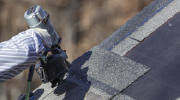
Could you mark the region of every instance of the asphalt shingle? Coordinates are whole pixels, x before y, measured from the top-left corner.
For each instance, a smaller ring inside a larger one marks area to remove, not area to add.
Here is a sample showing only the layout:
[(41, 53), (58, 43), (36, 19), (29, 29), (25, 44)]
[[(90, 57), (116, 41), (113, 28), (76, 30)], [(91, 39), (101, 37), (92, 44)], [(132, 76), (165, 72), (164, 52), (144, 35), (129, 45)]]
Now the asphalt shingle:
[(180, 74), (180, 65), (179, 61), (180, 55), (180, 39), (179, 41), (180, 35), (180, 29), (178, 28), (180, 25), (179, 17), (178, 17), (180, 13), (177, 13), (177, 14), (162, 26), (159, 28), (141, 43), (138, 45), (131, 51), (125, 55), (126, 57), (130, 58), (135, 61), (143, 64), (151, 68), (152, 69), (148, 72), (142, 77), (133, 84), (127, 88), (121, 93), (123, 93), (132, 97), (135, 99), (140, 100), (175, 100), (180, 97), (180, 82), (179, 78)]
[(134, 100), (134, 99), (126, 95), (122, 94), (119, 94), (115, 96), (112, 100)]
[[(138, 84), (137, 88), (142, 86), (147, 87), (147, 82), (142, 80), (145, 78), (147, 80), (154, 80), (149, 77), (141, 77), (139, 81), (143, 83), (137, 83), (137, 79), (141, 76), (145, 74), (149, 69), (148, 67), (134, 61), (128, 58), (120, 56), (121, 54), (118, 52), (125, 54), (140, 42), (146, 37), (154, 30), (156, 30), (159, 26), (154, 23), (156, 27), (152, 27), (151, 30), (147, 28), (151, 21), (155, 17), (160, 17), (159, 13), (162, 14), (164, 9), (169, 9), (170, 14), (164, 17), (167, 19), (162, 21), (161, 25), (165, 23), (170, 17), (177, 12), (180, 6), (175, 9), (173, 8), (179, 5), (178, 0), (156, 0), (152, 3), (147, 7), (146, 7), (139, 13), (130, 20), (123, 26), (122, 26), (115, 32), (98, 46), (94, 47), (72, 62), (72, 66), (70, 70), (66, 75), (66, 82), (52, 89), (50, 88), (49, 84), (44, 84), (35, 90), (36, 99), (41, 99), (50, 100), (54, 99), (73, 100), (89, 100), (94, 99), (105, 100), (110, 99), (114, 100), (119, 99), (130, 100), (134, 99), (135, 95), (125, 95), (120, 93), (126, 91), (131, 91), (127, 87), (132, 84)], [(147, 33), (144, 37), (143, 32)], [(138, 34), (141, 29), (142, 33)], [(152, 84), (159, 83), (156, 81)], [(163, 85), (162, 89), (167, 86)], [(145, 91), (142, 87), (140, 90)], [(135, 87), (134, 91), (138, 91)], [(157, 89), (152, 89), (153, 92)], [(176, 3), (174, 7), (173, 3)], [(155, 22), (160, 20), (154, 20)], [(127, 37), (131, 35), (131, 38)], [(121, 44), (122, 46), (117, 45)], [(128, 46), (126, 47), (126, 43)], [(114, 49), (112, 48), (117, 47)], [(126, 52), (122, 51), (125, 50)], [(134, 32), (134, 37), (133, 35)]]
[(106, 50), (110, 50), (117, 44), (118, 44), (129, 35), (145, 23), (150, 19), (148, 18), (151, 18), (157, 13), (163, 9), (160, 8), (162, 8), (171, 2), (175, 0), (155, 0), (146, 7), (140, 12), (131, 19), (124, 25), (119, 28), (119, 29), (106, 39), (99, 45), (98, 46), (102, 49)]
[[(146, 38), (153, 32), (157, 29), (164, 24), (178, 12), (180, 11), (180, 2), (177, 0), (173, 0), (175, 1), (168, 3), (170, 4), (166, 4), (166, 6), (162, 6), (164, 7), (154, 15), (149, 18), (144, 24), (143, 22), (143, 25), (138, 27), (138, 28), (134, 29), (136, 30), (130, 34), (125, 39), (121, 40), (121, 42), (115, 45), (111, 50), (111, 51), (120, 55), (123, 56), (129, 51), (141, 42)], [(175, 25), (174, 30), (177, 30), (178, 28), (179, 27)], [(171, 21), (173, 25), (173, 22), (177, 22), (175, 21)], [(158, 3), (162, 3), (160, 2), (155, 2)], [(148, 7), (144, 8), (147, 9), (147, 8)]]
[[(104, 99), (106, 100), (111, 98), (115, 95), (119, 94), (119, 93), (133, 82), (142, 75), (150, 69), (145, 66), (137, 63), (125, 57), (122, 57), (116, 54), (111, 52), (105, 51), (97, 47), (94, 47), (83, 55), (72, 62), (72, 66), (69, 72), (67, 73), (66, 78), (66, 82), (65, 82), (61, 85), (55, 88), (50, 90), (51, 92), (44, 94), (39, 99), (43, 98), (46, 100), (58, 99), (69, 100), (89, 99), (89, 95), (93, 95), (98, 98)], [(42, 87), (46, 88), (50, 88), (49, 85), (45, 85)]]

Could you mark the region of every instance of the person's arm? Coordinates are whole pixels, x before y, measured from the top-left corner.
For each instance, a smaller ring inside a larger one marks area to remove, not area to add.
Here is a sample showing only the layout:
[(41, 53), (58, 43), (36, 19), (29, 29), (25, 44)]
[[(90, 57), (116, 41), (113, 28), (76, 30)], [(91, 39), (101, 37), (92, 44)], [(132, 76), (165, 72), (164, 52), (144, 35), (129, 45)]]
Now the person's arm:
[(25, 69), (36, 63), (36, 62), (46, 49), (45, 47), (49, 47), (50, 48), (52, 44), (50, 35), (48, 34), (46, 30), (42, 29), (29, 29), (29, 30), (22, 32), (15, 36), (10, 39), (10, 40), (0, 43), (0, 82), (6, 81), (6, 80), (10, 79), (20, 73)]

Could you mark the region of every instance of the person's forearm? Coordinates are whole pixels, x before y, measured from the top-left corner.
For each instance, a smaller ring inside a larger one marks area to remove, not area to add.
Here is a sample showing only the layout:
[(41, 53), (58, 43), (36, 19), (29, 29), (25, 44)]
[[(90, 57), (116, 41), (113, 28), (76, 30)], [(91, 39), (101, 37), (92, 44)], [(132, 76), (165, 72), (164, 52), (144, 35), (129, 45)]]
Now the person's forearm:
[(0, 43), (0, 82), (7, 81), (5, 80), (10, 79), (29, 67), (33, 64), (35, 64), (38, 59), (46, 49), (45, 48), (44, 44), (43, 44), (41, 36), (36, 31), (32, 30), (28, 30), (23, 32), (22, 32), (15, 36), (10, 39), (10, 40)]

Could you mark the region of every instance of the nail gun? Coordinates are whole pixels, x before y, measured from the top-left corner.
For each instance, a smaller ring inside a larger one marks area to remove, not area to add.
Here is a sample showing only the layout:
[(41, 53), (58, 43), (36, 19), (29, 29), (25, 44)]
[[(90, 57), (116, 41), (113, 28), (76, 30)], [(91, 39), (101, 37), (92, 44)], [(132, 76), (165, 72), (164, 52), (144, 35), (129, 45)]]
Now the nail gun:
[[(68, 72), (68, 70), (71, 65), (66, 59), (68, 58), (64, 49), (63, 51), (59, 45), (60, 44), (62, 39), (59, 37), (54, 29), (54, 28), (50, 21), (50, 16), (47, 12), (43, 10), (41, 6), (36, 5), (31, 7), (25, 12), (24, 17), (28, 25), (28, 28), (39, 28), (46, 29), (51, 36), (52, 45), (51, 49), (44, 52), (42, 56), (40, 58), (40, 62), (35, 65), (36, 72), (37, 72), (41, 79), (41, 82), (44, 83), (51, 82), (52, 84), (51, 86), (52, 88), (58, 84), (60, 84), (63, 80), (63, 78), (66, 72)], [(51, 55), (47, 55), (47, 54), (50, 50), (51, 53)]]

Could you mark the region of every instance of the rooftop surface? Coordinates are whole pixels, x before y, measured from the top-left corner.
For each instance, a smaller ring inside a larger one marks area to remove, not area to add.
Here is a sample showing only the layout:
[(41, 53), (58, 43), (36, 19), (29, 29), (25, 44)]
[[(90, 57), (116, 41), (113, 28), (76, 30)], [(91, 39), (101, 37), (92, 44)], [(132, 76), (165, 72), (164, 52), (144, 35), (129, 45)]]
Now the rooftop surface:
[[(162, 26), (154, 32), (147, 38), (141, 43), (138, 45), (132, 50), (125, 55), (125, 57), (127, 57), (137, 62), (145, 65), (151, 68), (151, 70), (146, 74), (138, 80), (132, 84), (129, 88), (125, 89), (122, 93), (126, 94), (132, 97), (137, 100), (175, 100), (180, 97), (180, 79), (179, 81), (180, 73), (180, 64), (179, 60), (180, 56), (180, 27), (180, 13), (177, 13), (177, 14)], [(144, 95), (139, 95), (142, 94)]]
[(177, 0), (154, 0), (150, 5), (145, 8), (130, 20), (123, 26), (122, 26), (115, 32), (109, 37), (100, 44), (94, 47), (72, 62), (72, 66), (69, 71), (66, 75), (66, 80), (63, 84), (53, 88), (50, 87), (50, 83), (43, 84), (34, 91), (36, 99), (51, 100), (109, 100), (107, 99), (116, 100), (171, 100), (178, 99), (180, 96), (180, 80), (178, 80), (178, 76), (180, 76), (179, 69), (178, 69), (180, 64), (178, 61), (179, 56), (180, 40), (179, 26), (180, 16), (180, 2)]

